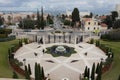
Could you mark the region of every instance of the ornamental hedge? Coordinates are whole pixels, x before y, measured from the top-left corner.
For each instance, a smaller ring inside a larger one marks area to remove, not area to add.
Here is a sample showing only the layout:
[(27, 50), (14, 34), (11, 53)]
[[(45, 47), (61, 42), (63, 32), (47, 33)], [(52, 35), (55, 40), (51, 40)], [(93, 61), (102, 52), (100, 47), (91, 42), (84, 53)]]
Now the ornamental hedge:
[(113, 40), (111, 41), (116, 40), (116, 41), (120, 40), (120, 29), (116, 29), (118, 30), (113, 30), (108, 32), (108, 33), (101, 35), (101, 39), (106, 40)]
[(8, 34), (12, 33), (12, 29), (0, 29), (0, 34)]
[(14, 36), (8, 36), (10, 37), (0, 38), (0, 42), (11, 41), (11, 40), (15, 40), (17, 38)]

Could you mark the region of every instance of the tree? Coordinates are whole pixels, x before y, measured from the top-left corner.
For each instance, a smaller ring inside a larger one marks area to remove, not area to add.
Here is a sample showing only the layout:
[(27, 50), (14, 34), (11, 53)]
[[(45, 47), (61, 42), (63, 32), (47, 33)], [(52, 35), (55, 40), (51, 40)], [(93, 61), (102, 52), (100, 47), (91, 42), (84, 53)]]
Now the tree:
[(84, 78), (87, 77), (88, 69), (86, 65), (84, 73)]
[(25, 66), (25, 78), (30, 80), (30, 76), (27, 66)]
[(35, 63), (35, 80), (44, 80), (45, 79), (43, 67), (40, 66), (40, 64)]
[(53, 24), (53, 19), (52, 18), (48, 13), (47, 20), (48, 25), (49, 24)]
[(43, 10), (43, 6), (41, 9), (41, 29), (44, 29), (44, 21)]
[(118, 16), (118, 12), (117, 11), (113, 11), (111, 12), (112, 16), (112, 21), (115, 21)]
[(33, 14), (31, 18), (32, 18), (33, 21), (35, 19), (35, 15)]
[(94, 39), (93, 38), (90, 40), (90, 44), (94, 44)]
[(26, 19), (31, 20), (31, 16), (29, 15), (27, 15)]
[(74, 24), (75, 26), (75, 23), (80, 21), (79, 11), (78, 8), (74, 8), (73, 12), (72, 13), (72, 21)]
[(10, 15), (6, 18), (8, 19), (8, 23), (11, 24), (12, 22), (12, 17)]
[(96, 80), (101, 80), (102, 78), (102, 67), (103, 63), (101, 62), (99, 66), (98, 73)]
[(34, 28), (35, 24), (35, 21), (30, 19), (26, 19), (28, 18), (24, 19), (21, 21), (20, 20), (19, 26), (20, 28), (25, 29), (34, 29), (35, 27)]
[(95, 78), (95, 63), (93, 63), (91, 74), (91, 80), (94, 80)]
[(0, 15), (0, 26), (3, 25), (4, 21), (4, 20)]
[(39, 10), (37, 8), (37, 28), (40, 29), (40, 19)]
[(99, 64), (98, 62), (96, 69), (96, 73), (98, 74), (99, 70)]
[(38, 67), (37, 63), (36, 62), (35, 65), (35, 80), (39, 80), (39, 75), (38, 70), (39, 72)]
[(16, 72), (13, 72), (13, 77), (14, 79), (18, 79), (18, 76)]
[(50, 35), (48, 35), (48, 43), (50, 43)]
[(88, 80), (90, 76), (90, 69), (88, 67), (87, 74)]
[(69, 25), (67, 26), (71, 25), (71, 21), (67, 20), (64, 20), (64, 25)]
[(110, 29), (112, 26), (112, 22), (113, 24), (112, 20), (112, 16), (111, 15), (107, 15), (109, 16), (106, 16), (106, 20), (105, 18), (103, 22), (104, 23), (108, 25), (108, 29)]
[(28, 69), (30, 76), (32, 74), (30, 64), (28, 64)]
[(42, 75), (42, 80), (46, 79), (45, 78), (44, 70), (42, 66), (42, 68), (41, 75), (42, 73), (41, 77)]
[(93, 13), (91, 12), (90, 14), (90, 18), (92, 18), (93, 17)]
[(38, 79), (41, 80), (42, 80), (42, 70), (40, 64), (37, 64), (38, 72), (37, 70), (38, 75)]
[(62, 20), (65, 20), (66, 17), (63, 13), (62, 16)]
[(19, 39), (19, 46), (22, 47), (22, 40)]
[(115, 21), (113, 25), (113, 29), (117, 29), (120, 28), (120, 19), (119, 19)]

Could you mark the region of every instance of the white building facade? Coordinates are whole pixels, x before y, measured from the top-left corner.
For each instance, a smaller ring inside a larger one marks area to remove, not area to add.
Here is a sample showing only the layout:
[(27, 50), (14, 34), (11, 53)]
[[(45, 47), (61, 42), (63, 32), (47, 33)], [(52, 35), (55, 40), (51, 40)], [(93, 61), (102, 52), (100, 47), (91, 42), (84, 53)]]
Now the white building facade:
[(84, 31), (89, 31), (96, 32), (100, 32), (102, 30), (106, 30), (107, 28), (107, 26), (102, 26), (104, 25), (99, 24), (99, 21), (95, 19), (91, 18), (85, 18), (84, 20), (83, 18), (84, 24)]

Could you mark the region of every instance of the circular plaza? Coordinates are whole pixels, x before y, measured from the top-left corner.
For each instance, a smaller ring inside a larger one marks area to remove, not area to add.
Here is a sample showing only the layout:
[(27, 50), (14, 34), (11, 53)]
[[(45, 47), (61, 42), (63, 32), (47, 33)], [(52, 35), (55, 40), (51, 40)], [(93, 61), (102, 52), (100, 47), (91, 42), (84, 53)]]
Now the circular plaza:
[[(35, 77), (34, 74), (35, 71), (34, 70), (35, 63), (39, 63), (42, 67), (43, 66), (45, 73), (45, 75), (51, 79), (52, 80), (79, 80), (79, 76), (83, 74), (86, 66), (90, 68), (90, 71), (94, 62), (96, 65), (102, 61), (100, 60), (105, 60), (107, 57), (104, 52), (93, 44), (89, 44), (84, 42), (76, 43), (78, 44), (68, 43), (59, 42), (51, 43), (46, 43), (46, 45), (43, 41), (43, 44), (41, 44), (37, 42), (32, 42), (32, 43), (24, 45), (18, 50), (17, 50), (15, 54), (15, 58), (22, 62), (23, 62), (23, 66), (20, 67), (23, 69), (24, 69), (24, 66), (30, 64), (32, 73), (31, 76), (33, 78)], [(57, 46), (54, 50), (56, 51), (53, 53), (49, 53), (49, 51), (47, 51), (47, 47), (48, 48), (55, 46), (57, 45)], [(73, 48), (74, 52), (73, 53), (67, 52), (69, 53), (66, 53), (67, 48), (63, 46), (66, 46), (72, 48)], [(59, 56), (54, 56), (51, 54), (59, 54)], [(64, 56), (64, 54), (70, 54), (69, 56)], [(60, 50), (62, 52), (59, 52)], [(56, 52), (57, 50), (58, 52)]]

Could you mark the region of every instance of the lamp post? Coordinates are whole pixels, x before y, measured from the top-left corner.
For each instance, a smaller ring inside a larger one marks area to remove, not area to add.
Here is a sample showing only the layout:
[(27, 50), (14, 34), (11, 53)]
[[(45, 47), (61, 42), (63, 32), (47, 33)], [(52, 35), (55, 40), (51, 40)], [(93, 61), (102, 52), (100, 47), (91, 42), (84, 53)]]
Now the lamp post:
[(26, 59), (23, 59), (24, 65), (25, 67), (26, 63)]

